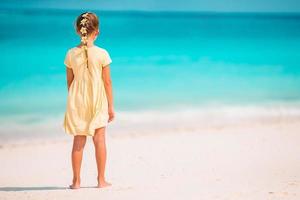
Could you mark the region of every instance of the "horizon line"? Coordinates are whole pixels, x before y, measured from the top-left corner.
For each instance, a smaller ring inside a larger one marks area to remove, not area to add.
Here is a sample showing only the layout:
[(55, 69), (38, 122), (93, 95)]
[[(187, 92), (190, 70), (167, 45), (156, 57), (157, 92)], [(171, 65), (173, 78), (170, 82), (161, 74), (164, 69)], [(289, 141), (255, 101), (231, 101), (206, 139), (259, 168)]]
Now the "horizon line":
[(30, 8), (20, 8), (4, 7), (0, 7), (1, 12), (2, 11), (7, 11), (28, 10), (37, 11), (41, 10), (56, 11), (78, 11), (82, 12), (83, 10), (92, 12), (94, 11), (109, 12), (122, 13), (120, 12), (129, 13), (171, 13), (169, 14), (176, 13), (185, 13), (214, 14), (283, 14), (296, 15), (300, 15), (300, 11), (296, 12), (282, 11), (223, 11), (203, 10), (150, 10), (136, 9), (128, 10), (130, 9), (125, 10), (109, 9), (90, 9), (70, 8), (45, 8), (47, 7), (39, 8), (34, 7)]

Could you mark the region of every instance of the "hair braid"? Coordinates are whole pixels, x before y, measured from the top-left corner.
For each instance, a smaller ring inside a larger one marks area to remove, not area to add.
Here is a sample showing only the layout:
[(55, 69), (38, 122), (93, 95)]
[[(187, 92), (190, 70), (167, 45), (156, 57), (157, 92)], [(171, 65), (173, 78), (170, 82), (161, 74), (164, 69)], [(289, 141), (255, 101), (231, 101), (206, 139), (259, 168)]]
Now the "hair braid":
[(98, 29), (99, 31), (99, 20), (96, 14), (95, 14), (91, 12), (84, 12), (77, 17), (76, 24), (76, 29), (79, 34), (80, 32), (81, 41), (84, 52), (86, 59), (86, 66), (88, 69), (88, 49), (87, 45), (88, 41), (88, 37), (93, 33), (95, 33)]
[(87, 29), (89, 22), (88, 16), (88, 12), (83, 14), (82, 15), (82, 20), (80, 21), (81, 29), (80, 28), (81, 36), (81, 41), (83, 45), (83, 48), (85, 52), (86, 60), (86, 66), (88, 69), (88, 46), (87, 48), (88, 36)]

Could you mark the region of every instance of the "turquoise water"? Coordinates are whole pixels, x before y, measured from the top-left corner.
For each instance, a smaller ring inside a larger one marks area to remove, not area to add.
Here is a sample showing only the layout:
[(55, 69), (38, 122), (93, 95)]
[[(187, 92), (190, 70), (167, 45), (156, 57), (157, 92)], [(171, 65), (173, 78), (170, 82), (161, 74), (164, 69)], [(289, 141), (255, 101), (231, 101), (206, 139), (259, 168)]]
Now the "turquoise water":
[[(156, 12), (130, 12), (94, 11), (101, 19), (101, 34), (95, 45), (105, 48), (110, 54), (113, 61), (111, 65), (116, 109), (128, 111), (183, 107), (195, 107), (208, 104), (232, 105), (299, 102), (300, 98), (300, 14), (288, 14), (196, 13)], [(0, 12), (1, 19), (0, 46), (1, 50), (0, 87), (0, 115), (38, 114), (47, 115), (64, 112), (67, 92), (66, 88), (65, 69), (63, 61), (67, 49), (77, 45), (79, 40), (74, 31), (73, 24), (76, 17), (82, 11), (70, 10), (2, 10)]]

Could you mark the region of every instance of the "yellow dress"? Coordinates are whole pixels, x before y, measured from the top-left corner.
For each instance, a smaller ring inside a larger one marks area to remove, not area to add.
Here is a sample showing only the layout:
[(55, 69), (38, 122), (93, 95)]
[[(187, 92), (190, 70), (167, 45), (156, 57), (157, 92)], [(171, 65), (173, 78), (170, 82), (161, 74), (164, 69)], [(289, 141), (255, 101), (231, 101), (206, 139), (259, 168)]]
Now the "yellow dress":
[(74, 78), (70, 86), (67, 98), (67, 102), (63, 125), (64, 131), (69, 134), (74, 135), (80, 135), (93, 136), (95, 132), (95, 129), (106, 126), (108, 122), (108, 103), (102, 77), (102, 68), (110, 64), (112, 61), (108, 52), (104, 49), (97, 46), (88, 47), (88, 69), (86, 65), (86, 59), (84, 50), (82, 48), (76, 47), (71, 48), (67, 51), (64, 62), (65, 66), (73, 70)]

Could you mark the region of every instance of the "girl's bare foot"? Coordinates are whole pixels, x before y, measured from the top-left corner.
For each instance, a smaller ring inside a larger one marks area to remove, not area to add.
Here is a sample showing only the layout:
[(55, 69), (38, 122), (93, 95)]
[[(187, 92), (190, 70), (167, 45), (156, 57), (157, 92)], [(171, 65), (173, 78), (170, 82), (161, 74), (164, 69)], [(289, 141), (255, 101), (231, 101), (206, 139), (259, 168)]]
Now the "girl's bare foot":
[(73, 184), (68, 186), (70, 187), (68, 188), (73, 189), (79, 189), (80, 187), (80, 185), (75, 185)]
[(111, 186), (111, 183), (110, 183), (104, 180), (106, 179), (102, 178), (101, 181), (97, 176), (98, 182), (98, 183), (97, 187), (100, 188), (107, 187)]
[(98, 181), (98, 183), (97, 187), (100, 188), (108, 187), (112, 185), (112, 184), (106, 181)]
[(73, 184), (69, 185), (69, 188), (72, 189), (79, 189), (80, 187), (80, 182), (78, 181), (73, 181)]

